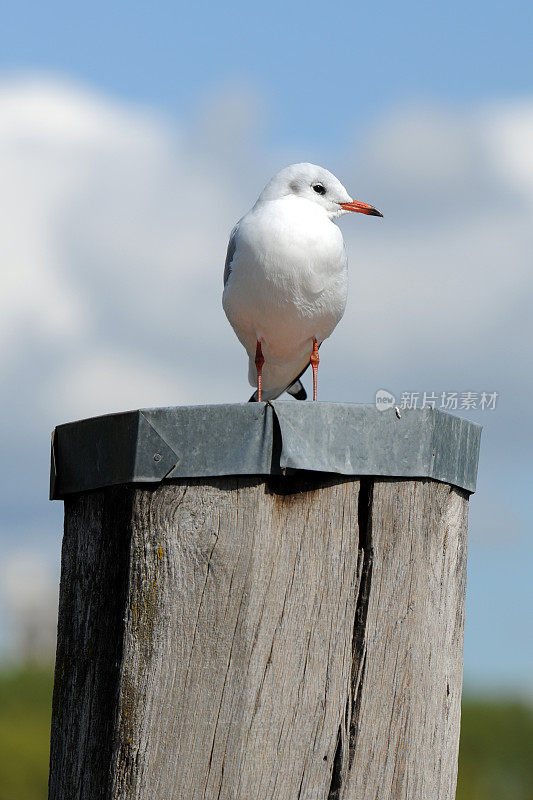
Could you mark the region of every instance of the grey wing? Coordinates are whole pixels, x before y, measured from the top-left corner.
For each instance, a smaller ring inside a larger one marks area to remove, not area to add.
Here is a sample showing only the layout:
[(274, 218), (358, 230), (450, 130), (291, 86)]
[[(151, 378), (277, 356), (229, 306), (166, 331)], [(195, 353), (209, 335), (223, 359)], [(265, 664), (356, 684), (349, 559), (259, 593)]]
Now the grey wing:
[(225, 263), (224, 272), (224, 287), (229, 279), (231, 272), (232, 263), (236, 249), (237, 243), (237, 235), (238, 233), (239, 221), (235, 226), (231, 232), (228, 245)]

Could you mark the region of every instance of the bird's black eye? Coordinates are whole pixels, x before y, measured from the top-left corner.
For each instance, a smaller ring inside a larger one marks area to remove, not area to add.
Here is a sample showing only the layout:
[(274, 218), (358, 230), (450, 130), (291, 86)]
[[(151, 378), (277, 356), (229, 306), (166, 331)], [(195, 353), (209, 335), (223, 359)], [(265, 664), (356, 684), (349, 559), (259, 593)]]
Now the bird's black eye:
[(318, 183), (312, 186), (312, 187), (315, 192), (321, 195), (325, 195), (326, 191), (325, 187), (322, 184)]

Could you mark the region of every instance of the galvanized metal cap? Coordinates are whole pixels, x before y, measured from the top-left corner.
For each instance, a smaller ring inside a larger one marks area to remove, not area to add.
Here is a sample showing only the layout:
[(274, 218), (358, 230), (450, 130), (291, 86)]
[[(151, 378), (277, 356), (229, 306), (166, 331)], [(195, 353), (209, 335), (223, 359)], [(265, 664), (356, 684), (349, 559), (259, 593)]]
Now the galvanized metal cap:
[(125, 483), (157, 483), (164, 479), (229, 475), (271, 475), (296, 470), (308, 470), (346, 475), (431, 478), (458, 486), (470, 492), (475, 492), (481, 425), (432, 408), (402, 410), (399, 416), (393, 408), (382, 411), (371, 405), (318, 402), (275, 401), (270, 403), (253, 403), (144, 409), (92, 418), (58, 426), (52, 437), (50, 499), (60, 499), (70, 494)]

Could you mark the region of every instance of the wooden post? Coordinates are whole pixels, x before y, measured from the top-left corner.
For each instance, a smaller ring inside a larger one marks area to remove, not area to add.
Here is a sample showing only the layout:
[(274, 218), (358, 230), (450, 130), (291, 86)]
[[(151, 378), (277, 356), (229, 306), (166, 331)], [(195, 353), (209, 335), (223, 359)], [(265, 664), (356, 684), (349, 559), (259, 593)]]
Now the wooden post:
[(65, 522), (51, 744), (50, 800), (386, 800), (453, 800), (455, 793), (461, 698), (468, 491), (430, 478), (359, 477), (306, 471), (284, 476), (241, 476), (168, 479), (155, 485), (122, 485), (69, 494), (65, 499)]

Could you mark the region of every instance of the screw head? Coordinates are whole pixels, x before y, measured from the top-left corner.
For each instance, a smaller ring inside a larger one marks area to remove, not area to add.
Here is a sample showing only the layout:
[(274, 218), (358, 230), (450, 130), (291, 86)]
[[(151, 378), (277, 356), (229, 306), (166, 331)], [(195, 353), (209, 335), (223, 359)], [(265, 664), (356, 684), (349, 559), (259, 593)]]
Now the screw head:
[(159, 462), (162, 458), (162, 455), (158, 452), (154, 454), (153, 458), (155, 462)]

